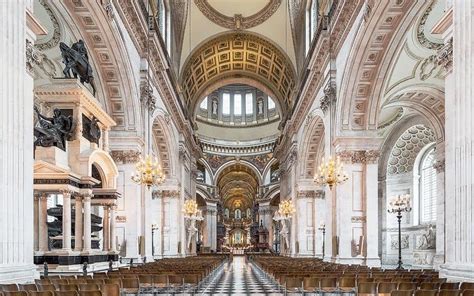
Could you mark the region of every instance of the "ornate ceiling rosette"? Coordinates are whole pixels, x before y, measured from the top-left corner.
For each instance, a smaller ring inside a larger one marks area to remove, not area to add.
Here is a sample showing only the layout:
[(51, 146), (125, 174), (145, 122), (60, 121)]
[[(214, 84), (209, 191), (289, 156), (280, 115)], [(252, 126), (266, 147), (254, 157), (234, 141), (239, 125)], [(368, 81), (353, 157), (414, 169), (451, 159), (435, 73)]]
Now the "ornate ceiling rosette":
[(203, 96), (208, 94), (210, 88), (223, 80), (244, 79), (255, 81), (268, 89), (270, 94), (275, 95), (283, 115), (291, 104), (296, 83), (295, 78), (295, 72), (291, 63), (285, 53), (270, 41), (258, 35), (248, 32), (233, 32), (220, 35), (198, 46), (185, 62), (181, 78), (181, 84), (185, 102), (188, 107), (188, 111), (193, 115), (197, 104)]
[(194, 0), (196, 5), (199, 9), (209, 20), (218, 25), (224, 27), (228, 29), (248, 29), (256, 26), (264, 22), (274, 14), (281, 4), (281, 0), (271, 0), (266, 4), (264, 8), (260, 10), (256, 13), (246, 17), (243, 17), (240, 13), (233, 16), (228, 16), (221, 13), (209, 4), (208, 0)]

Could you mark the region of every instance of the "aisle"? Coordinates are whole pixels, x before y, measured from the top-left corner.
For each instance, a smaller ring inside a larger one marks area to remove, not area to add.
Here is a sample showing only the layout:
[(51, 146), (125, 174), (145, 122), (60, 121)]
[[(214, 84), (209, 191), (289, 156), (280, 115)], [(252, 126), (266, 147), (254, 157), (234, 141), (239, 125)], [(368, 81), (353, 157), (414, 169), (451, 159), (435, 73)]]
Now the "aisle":
[(234, 256), (232, 263), (226, 266), (219, 276), (206, 287), (203, 287), (196, 295), (284, 295), (279, 292), (277, 287), (269, 280), (262, 276), (257, 268), (253, 264), (245, 262), (245, 258), (242, 256)]

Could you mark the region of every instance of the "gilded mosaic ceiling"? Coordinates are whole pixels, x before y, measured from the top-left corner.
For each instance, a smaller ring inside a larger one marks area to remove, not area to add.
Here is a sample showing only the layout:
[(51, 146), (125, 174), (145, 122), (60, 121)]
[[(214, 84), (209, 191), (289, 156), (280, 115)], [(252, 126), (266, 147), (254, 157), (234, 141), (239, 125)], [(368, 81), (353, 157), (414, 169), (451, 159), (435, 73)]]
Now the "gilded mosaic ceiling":
[(205, 43), (196, 49), (186, 62), (181, 79), (183, 94), (190, 113), (193, 114), (199, 99), (204, 96), (210, 87), (222, 80), (236, 78), (246, 78), (254, 80), (268, 87), (277, 97), (284, 113), (291, 105), (293, 92), (295, 88), (295, 75), (294, 70), (286, 55), (270, 42), (263, 38), (248, 32), (234, 32), (219, 36)]

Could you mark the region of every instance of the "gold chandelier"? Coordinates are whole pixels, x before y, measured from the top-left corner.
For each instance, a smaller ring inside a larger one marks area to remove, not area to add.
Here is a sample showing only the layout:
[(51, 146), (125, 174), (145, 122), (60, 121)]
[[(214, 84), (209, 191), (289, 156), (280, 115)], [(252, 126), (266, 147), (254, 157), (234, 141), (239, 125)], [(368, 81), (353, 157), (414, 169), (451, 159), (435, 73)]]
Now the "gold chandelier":
[(343, 164), (338, 156), (335, 160), (332, 156), (326, 163), (324, 157), (322, 160), (322, 164), (318, 168), (318, 174), (314, 177), (314, 181), (318, 184), (323, 186), (328, 185), (331, 190), (335, 185), (341, 184), (349, 179), (343, 168)]
[(281, 218), (285, 219), (289, 219), (293, 216), (291, 215), (296, 212), (296, 210), (291, 200), (283, 200), (279, 205), (278, 213)]
[(141, 155), (139, 160), (136, 164), (136, 170), (132, 177), (132, 181), (140, 185), (145, 185), (149, 188), (152, 186), (157, 186), (164, 182), (165, 178), (165, 175), (159, 163), (157, 158), (150, 155), (147, 155), (144, 159)]
[(197, 218), (201, 218), (202, 217), (202, 213), (201, 210), (198, 209), (198, 205), (195, 200), (189, 199), (184, 202), (182, 211), (185, 215), (185, 217), (189, 218), (193, 218), (193, 217)]

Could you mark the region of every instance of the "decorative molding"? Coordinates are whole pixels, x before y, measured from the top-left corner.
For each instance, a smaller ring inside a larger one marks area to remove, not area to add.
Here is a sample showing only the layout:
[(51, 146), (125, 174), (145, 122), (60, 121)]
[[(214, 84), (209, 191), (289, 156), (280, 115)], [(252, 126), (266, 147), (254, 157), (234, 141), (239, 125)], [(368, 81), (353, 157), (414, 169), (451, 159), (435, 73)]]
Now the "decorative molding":
[(143, 105), (152, 113), (156, 108), (156, 99), (153, 95), (153, 89), (150, 84), (146, 81), (142, 81), (141, 85), (140, 86), (140, 100)]
[(441, 159), (443, 160), (437, 160), (433, 166), (433, 168), (438, 172), (436, 173), (441, 173), (445, 172), (445, 159)]
[(402, 108), (400, 108), (397, 113), (396, 116), (389, 120), (383, 123), (376, 128), (379, 130), (385, 129), (385, 128), (390, 126), (396, 122), (402, 117), (404, 113), (404, 109)]
[(112, 158), (115, 162), (123, 163), (124, 164), (135, 163), (139, 161), (140, 153), (139, 151), (129, 150), (112, 150), (110, 154)]
[(281, 0), (269, 0), (265, 7), (260, 10), (256, 13), (247, 17), (244, 17), (240, 14), (236, 14), (232, 17), (224, 15), (215, 9), (209, 4), (208, 0), (194, 0), (195, 4), (199, 9), (209, 20), (218, 25), (225, 28), (233, 30), (243, 30), (251, 28), (261, 24), (271, 17), (276, 11), (279, 7), (281, 3)]
[(181, 195), (179, 190), (154, 190), (152, 193), (152, 197), (153, 199), (164, 198), (168, 198), (172, 199), (175, 198), (179, 198), (180, 196)]
[(36, 44), (34, 45), (37, 49), (42, 51), (56, 47), (58, 45), (61, 38), (61, 33), (59, 23), (53, 12), (50, 7), (46, 2), (45, 0), (38, 0), (39, 4), (43, 6), (51, 21), (53, 25), (53, 33), (51, 38), (47, 41), (42, 43)]
[[(409, 235), (407, 234), (402, 234), (401, 237), (401, 249), (408, 249), (409, 247)], [(391, 240), (391, 249), (394, 250), (398, 250), (398, 234), (393, 234), (390, 236)]]
[(296, 197), (299, 198), (308, 198), (312, 199), (316, 198), (323, 199), (325, 198), (325, 191), (323, 190), (300, 190), (299, 192), (298, 190)]
[(372, 164), (377, 163), (380, 156), (380, 152), (375, 150), (357, 151), (349, 151), (345, 150), (343, 151), (337, 152), (337, 156), (339, 157), (342, 162), (356, 164), (354, 163), (368, 164)]
[(40, 65), (41, 61), (41, 56), (40, 58), (41, 53), (39, 51), (32, 43), (32, 42), (27, 39), (26, 42), (26, 49), (25, 47), (26, 53), (26, 67), (27, 71), (31, 74), (33, 74), (33, 69), (34, 65)]
[(448, 41), (443, 47), (438, 50), (437, 55), (437, 59), (438, 65), (441, 65), (445, 70), (448, 73), (452, 71), (453, 61), (453, 38), (451, 37)]
[(115, 222), (122, 223), (126, 223), (127, 221), (127, 217), (124, 215), (117, 215), (115, 219), (117, 221)]
[(420, 20), (420, 22), (417, 27), (417, 38), (421, 45), (429, 49), (435, 50), (439, 50), (443, 45), (442, 43), (437, 43), (433, 42), (428, 39), (427, 38), (425, 34), (425, 27), (428, 17), (432, 10), (434, 6), (439, 1), (437, 0), (433, 0), (429, 7), (427, 8), (422, 17)]
[(324, 89), (324, 96), (320, 101), (320, 108), (323, 112), (325, 115), (329, 111), (332, 105), (336, 103), (336, 90), (335, 83), (331, 79), (326, 85)]
[(351, 218), (351, 222), (354, 223), (365, 223), (366, 221), (366, 217), (364, 216), (352, 216)]

